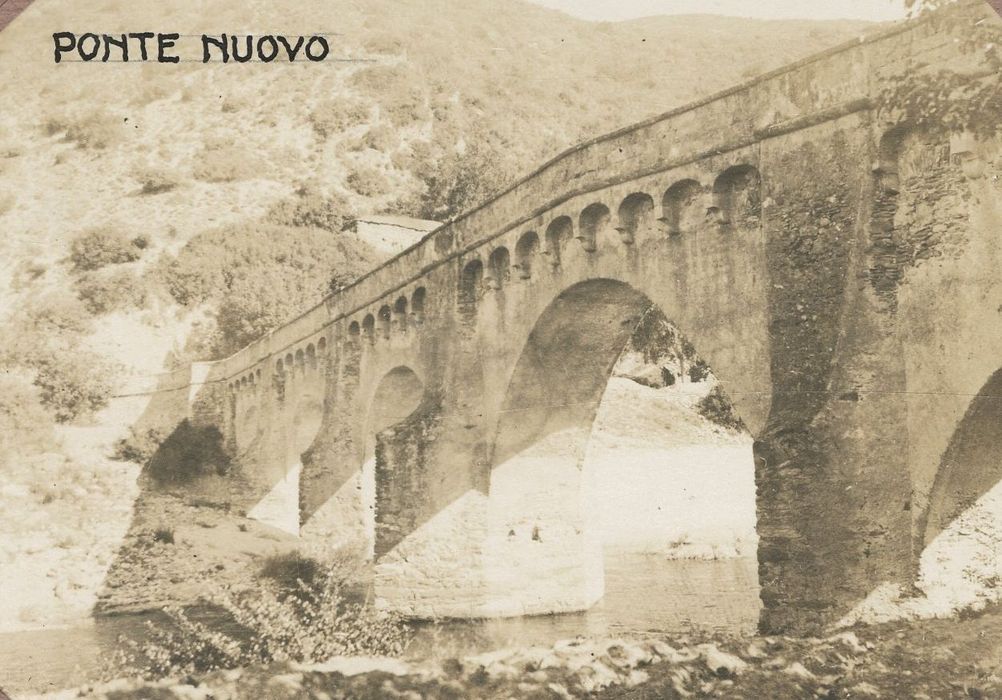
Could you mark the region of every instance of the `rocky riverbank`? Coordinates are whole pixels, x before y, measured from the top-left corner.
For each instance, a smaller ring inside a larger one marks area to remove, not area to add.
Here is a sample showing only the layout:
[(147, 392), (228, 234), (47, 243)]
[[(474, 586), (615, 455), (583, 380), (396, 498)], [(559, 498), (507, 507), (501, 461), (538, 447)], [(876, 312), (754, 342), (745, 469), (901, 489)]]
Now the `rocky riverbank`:
[(200, 676), (154, 682), (124, 679), (100, 686), (91, 686), (42, 696), (50, 699), (101, 698), (112, 700), (166, 699), (309, 698), (580, 698), (674, 698), (697, 697), (736, 698), (988, 698), (1002, 695), (1002, 613), (995, 607), (974, 619), (925, 621), (862, 628), (819, 639), (683, 637), (641, 641), (576, 639), (545, 647), (531, 647), (424, 663), (369, 658), (335, 659), (320, 665), (284, 664), (211, 673)]

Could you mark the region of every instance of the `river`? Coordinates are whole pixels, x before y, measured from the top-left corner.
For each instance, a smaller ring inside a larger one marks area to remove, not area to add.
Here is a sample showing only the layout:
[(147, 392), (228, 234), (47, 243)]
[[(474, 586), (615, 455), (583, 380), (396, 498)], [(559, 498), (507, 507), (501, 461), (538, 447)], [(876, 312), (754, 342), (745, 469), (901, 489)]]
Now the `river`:
[[(483, 621), (467, 621), (420, 626), (408, 651), (408, 656), (444, 658), (517, 645), (545, 644), (579, 635), (631, 636), (687, 632), (698, 629), (744, 634), (754, 632), (759, 610), (756, 563), (753, 559), (693, 560), (669, 560), (660, 555), (611, 552), (606, 555), (606, 596), (598, 605), (583, 613)], [(16, 700), (19, 694), (72, 687), (97, 678), (101, 655), (113, 651), (120, 635), (139, 636), (149, 615), (124, 615), (97, 619), (93, 624), (72, 628), (0, 634), (0, 686)]]

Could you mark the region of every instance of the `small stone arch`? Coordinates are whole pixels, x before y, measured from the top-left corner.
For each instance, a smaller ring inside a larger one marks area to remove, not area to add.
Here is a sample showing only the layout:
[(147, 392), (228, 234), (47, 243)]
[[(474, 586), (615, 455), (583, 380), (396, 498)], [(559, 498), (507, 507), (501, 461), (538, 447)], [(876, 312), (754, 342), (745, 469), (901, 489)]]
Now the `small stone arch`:
[(754, 228), (759, 225), (761, 218), (761, 178), (759, 172), (754, 166), (743, 164), (726, 169), (715, 181), (713, 190), (714, 196), (713, 211), (719, 224), (725, 227)]
[(394, 304), (393, 311), (393, 321), (394, 323), (400, 331), (406, 331), (408, 324), (408, 301), (406, 296), (400, 296)]
[(550, 257), (550, 263), (553, 268), (558, 267), (561, 263), (561, 256), (563, 247), (573, 236), (573, 220), (568, 216), (560, 216), (552, 221), (548, 226), (545, 233), (545, 242), (546, 246), (543, 253)]
[(425, 315), (425, 304), (427, 293), (425, 287), (419, 287), (413, 293), (410, 306), (412, 317), (416, 325), (423, 323)]
[(515, 261), (514, 266), (518, 273), (519, 278), (524, 279), (530, 279), (532, 274), (532, 267), (536, 256), (539, 250), (539, 239), (537, 234), (533, 230), (523, 234), (517, 242), (515, 250)]
[(305, 354), (302, 349), (296, 350), (295, 359), (295, 365), (296, 369), (301, 373), (305, 371)]
[(620, 205), (618, 212), (618, 222), (617, 229), (623, 243), (628, 245), (633, 244), (637, 237), (653, 231), (655, 218), (654, 211), (655, 205), (652, 197), (646, 193), (638, 192), (627, 196)]
[(294, 368), (294, 358), (292, 353), (287, 353), (285, 357), (284, 363), (286, 368), (291, 374)]
[(320, 355), (325, 354), (327, 349), (327, 340), (326, 336), (321, 336), (318, 341), (317, 346), (317, 354)]
[(580, 214), (577, 238), (586, 252), (594, 252), (597, 248), (599, 235), (609, 224), (611, 218), (609, 208), (601, 203), (594, 203), (587, 206)]
[(255, 381), (259, 383), (262, 377), (262, 371), (259, 367), (256, 371), (255, 376)]
[(665, 192), (662, 198), (662, 221), (666, 224), (668, 236), (676, 236), (696, 228), (706, 217), (706, 211), (700, 207), (699, 202), (702, 192), (702, 186), (696, 180), (686, 179), (675, 183)]
[(488, 288), (496, 290), (501, 289), (510, 280), (510, 255), (508, 249), (504, 247), (499, 247), (492, 252), (489, 258), (489, 268), (486, 283)]
[(276, 361), (276, 368), (275, 366), (276, 375), (284, 375), (284, 364), (281, 358)]
[(348, 326), (348, 330), (349, 340), (356, 343), (361, 333), (361, 329), (360, 325), (358, 321), (351, 321)]
[(464, 320), (470, 320), (475, 317), (483, 283), (484, 267), (480, 259), (475, 259), (468, 262), (464, 267), (461, 274), (458, 295), (458, 301), (459, 311)]
[(392, 313), (389, 305), (383, 305), (378, 312), (378, 324), (380, 335), (384, 338), (390, 338), (392, 320)]
[(367, 341), (373, 342), (375, 335), (375, 317), (371, 314), (367, 314), (364, 318), (362, 324), (362, 331)]
[(308, 368), (312, 370), (317, 368), (317, 361), (316, 348), (311, 342), (307, 347), (306, 352), (306, 360)]

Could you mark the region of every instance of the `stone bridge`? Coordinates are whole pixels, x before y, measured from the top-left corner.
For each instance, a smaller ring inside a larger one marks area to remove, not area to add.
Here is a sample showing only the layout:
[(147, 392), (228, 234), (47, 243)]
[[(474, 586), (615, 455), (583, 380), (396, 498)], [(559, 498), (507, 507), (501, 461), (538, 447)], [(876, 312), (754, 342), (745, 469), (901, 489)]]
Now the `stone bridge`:
[[(434, 232), (355, 283), (227, 360), (195, 366), (168, 391), (191, 416), (218, 426), (237, 462), (248, 514), (330, 546), (362, 542), (374, 557), (379, 603), (415, 616), (500, 616), (584, 609), (603, 595), (601, 551), (582, 497), (581, 461), (610, 371), (642, 314), (656, 306), (681, 330), (711, 367), (755, 439), (762, 629), (810, 631), (839, 617), (880, 583), (910, 581), (919, 550), (959, 509), (999, 480), (985, 436), (999, 433), (998, 406), (984, 386), (1001, 381), (1002, 287), (997, 142), (896, 122), (882, 97), (888, 85), (931, 64), (983, 78), (977, 57), (960, 53), (935, 22), (918, 21), (816, 56), (700, 102), (586, 143), (557, 157), (498, 197)], [(959, 15), (961, 23), (998, 21), (986, 8), (968, 4)]]

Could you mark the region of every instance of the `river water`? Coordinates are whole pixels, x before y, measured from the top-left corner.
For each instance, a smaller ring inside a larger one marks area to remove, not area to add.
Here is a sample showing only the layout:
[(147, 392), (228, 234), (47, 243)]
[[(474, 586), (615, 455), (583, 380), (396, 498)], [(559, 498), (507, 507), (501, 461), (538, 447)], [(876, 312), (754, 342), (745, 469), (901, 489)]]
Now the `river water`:
[[(741, 634), (754, 632), (759, 610), (756, 563), (753, 559), (693, 560), (669, 560), (661, 555), (610, 552), (606, 556), (606, 597), (591, 610), (581, 613), (485, 621), (466, 621), (420, 627), (408, 651), (408, 656), (445, 658), (517, 645), (545, 644), (579, 635), (638, 636), (708, 630)], [(148, 616), (128, 615), (97, 619), (93, 624), (74, 628), (0, 634), (0, 686), (16, 700), (19, 694), (72, 687), (97, 678), (101, 655), (114, 651), (119, 635), (140, 636)]]

